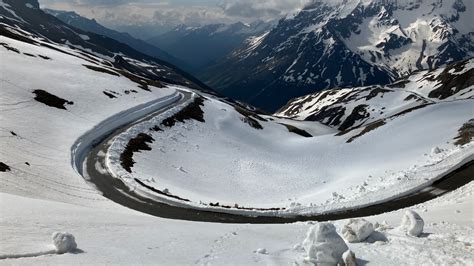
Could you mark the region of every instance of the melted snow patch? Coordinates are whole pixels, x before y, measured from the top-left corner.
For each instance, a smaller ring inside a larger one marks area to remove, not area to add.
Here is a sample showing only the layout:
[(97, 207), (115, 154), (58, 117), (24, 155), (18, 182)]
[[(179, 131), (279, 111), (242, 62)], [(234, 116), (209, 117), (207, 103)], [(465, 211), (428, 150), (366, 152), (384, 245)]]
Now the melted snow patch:
[(87, 35), (83, 34), (79, 34), (79, 35), (81, 38), (82, 39), (86, 41), (90, 40), (90, 37)]

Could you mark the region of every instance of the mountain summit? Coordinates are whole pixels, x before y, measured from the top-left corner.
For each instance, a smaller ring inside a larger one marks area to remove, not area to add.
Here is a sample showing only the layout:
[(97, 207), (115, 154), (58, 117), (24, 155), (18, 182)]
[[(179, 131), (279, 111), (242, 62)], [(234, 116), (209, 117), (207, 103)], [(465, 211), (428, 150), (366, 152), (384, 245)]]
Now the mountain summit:
[(216, 89), (228, 95), (272, 111), (283, 105), (291, 98), (330, 88), (339, 87), (362, 86), (391, 83), (395, 79), (421, 69), (430, 69), (467, 58), (474, 55), (474, 25), (471, 17), (474, 12), (473, 2), (468, 0), (397, 0), (375, 0), (353, 1), (315, 1), (295, 15), (281, 20), (276, 27), (258, 37), (249, 39), (244, 47), (235, 51), (218, 64), (209, 68), (205, 80)]

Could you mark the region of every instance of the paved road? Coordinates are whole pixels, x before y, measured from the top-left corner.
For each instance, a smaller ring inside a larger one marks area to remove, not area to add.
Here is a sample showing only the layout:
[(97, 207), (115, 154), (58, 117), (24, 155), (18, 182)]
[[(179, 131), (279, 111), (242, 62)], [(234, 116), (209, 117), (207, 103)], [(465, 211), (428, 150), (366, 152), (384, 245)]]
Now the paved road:
[(144, 197), (129, 189), (122, 181), (114, 177), (109, 173), (100, 172), (96, 168), (96, 164), (100, 164), (105, 170), (105, 157), (100, 155), (106, 152), (110, 145), (109, 141), (116, 136), (136, 124), (149, 119), (191, 98), (191, 94), (187, 92), (182, 92), (184, 96), (177, 103), (154, 112), (135, 122), (130, 125), (120, 128), (104, 138), (101, 142), (90, 150), (85, 160), (84, 171), (90, 180), (105, 197), (117, 203), (132, 209), (163, 218), (208, 222), (231, 223), (289, 223), (299, 221), (322, 221), (343, 219), (375, 215), (415, 205), (430, 200), (462, 186), (474, 180), (474, 160), (465, 164), (449, 173), (429, 187), (404, 197), (387, 202), (341, 212), (337, 212), (310, 216), (276, 217), (263, 216), (255, 217), (223, 213), (176, 207), (155, 201), (149, 198)]

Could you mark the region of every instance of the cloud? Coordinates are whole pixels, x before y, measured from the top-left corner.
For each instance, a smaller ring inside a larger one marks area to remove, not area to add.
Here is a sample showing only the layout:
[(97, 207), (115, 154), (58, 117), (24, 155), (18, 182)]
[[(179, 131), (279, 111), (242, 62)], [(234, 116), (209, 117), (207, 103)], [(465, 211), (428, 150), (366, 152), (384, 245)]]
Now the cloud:
[(229, 16), (254, 18), (256, 17), (273, 18), (277, 18), (296, 11), (300, 9), (312, 0), (268, 0), (264, 1), (246, 0), (223, 0), (218, 4), (224, 11)]
[(179, 24), (186, 24), (191, 26), (216, 23), (251, 22), (255, 20), (274, 20), (293, 12), (301, 8), (311, 0), (267, 0), (263, 1), (255, 0), (40, 0), (41, 6), (55, 9), (70, 10), (78, 13), (89, 18), (94, 18), (101, 23), (109, 27), (120, 26), (138, 26), (171, 28)]

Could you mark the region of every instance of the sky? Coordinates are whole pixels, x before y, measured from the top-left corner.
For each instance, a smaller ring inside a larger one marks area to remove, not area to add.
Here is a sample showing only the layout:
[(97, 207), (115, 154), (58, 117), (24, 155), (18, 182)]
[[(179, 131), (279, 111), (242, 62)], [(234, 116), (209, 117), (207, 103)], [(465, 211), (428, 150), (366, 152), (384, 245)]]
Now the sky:
[(74, 11), (85, 17), (94, 18), (103, 25), (117, 29), (136, 28), (145, 30), (152, 28), (158, 31), (171, 28), (177, 25), (182, 24), (193, 26), (217, 23), (231, 23), (239, 21), (248, 23), (258, 19), (267, 21), (281, 18), (287, 14), (296, 12), (311, 0), (39, 0), (42, 7), (63, 10)]

